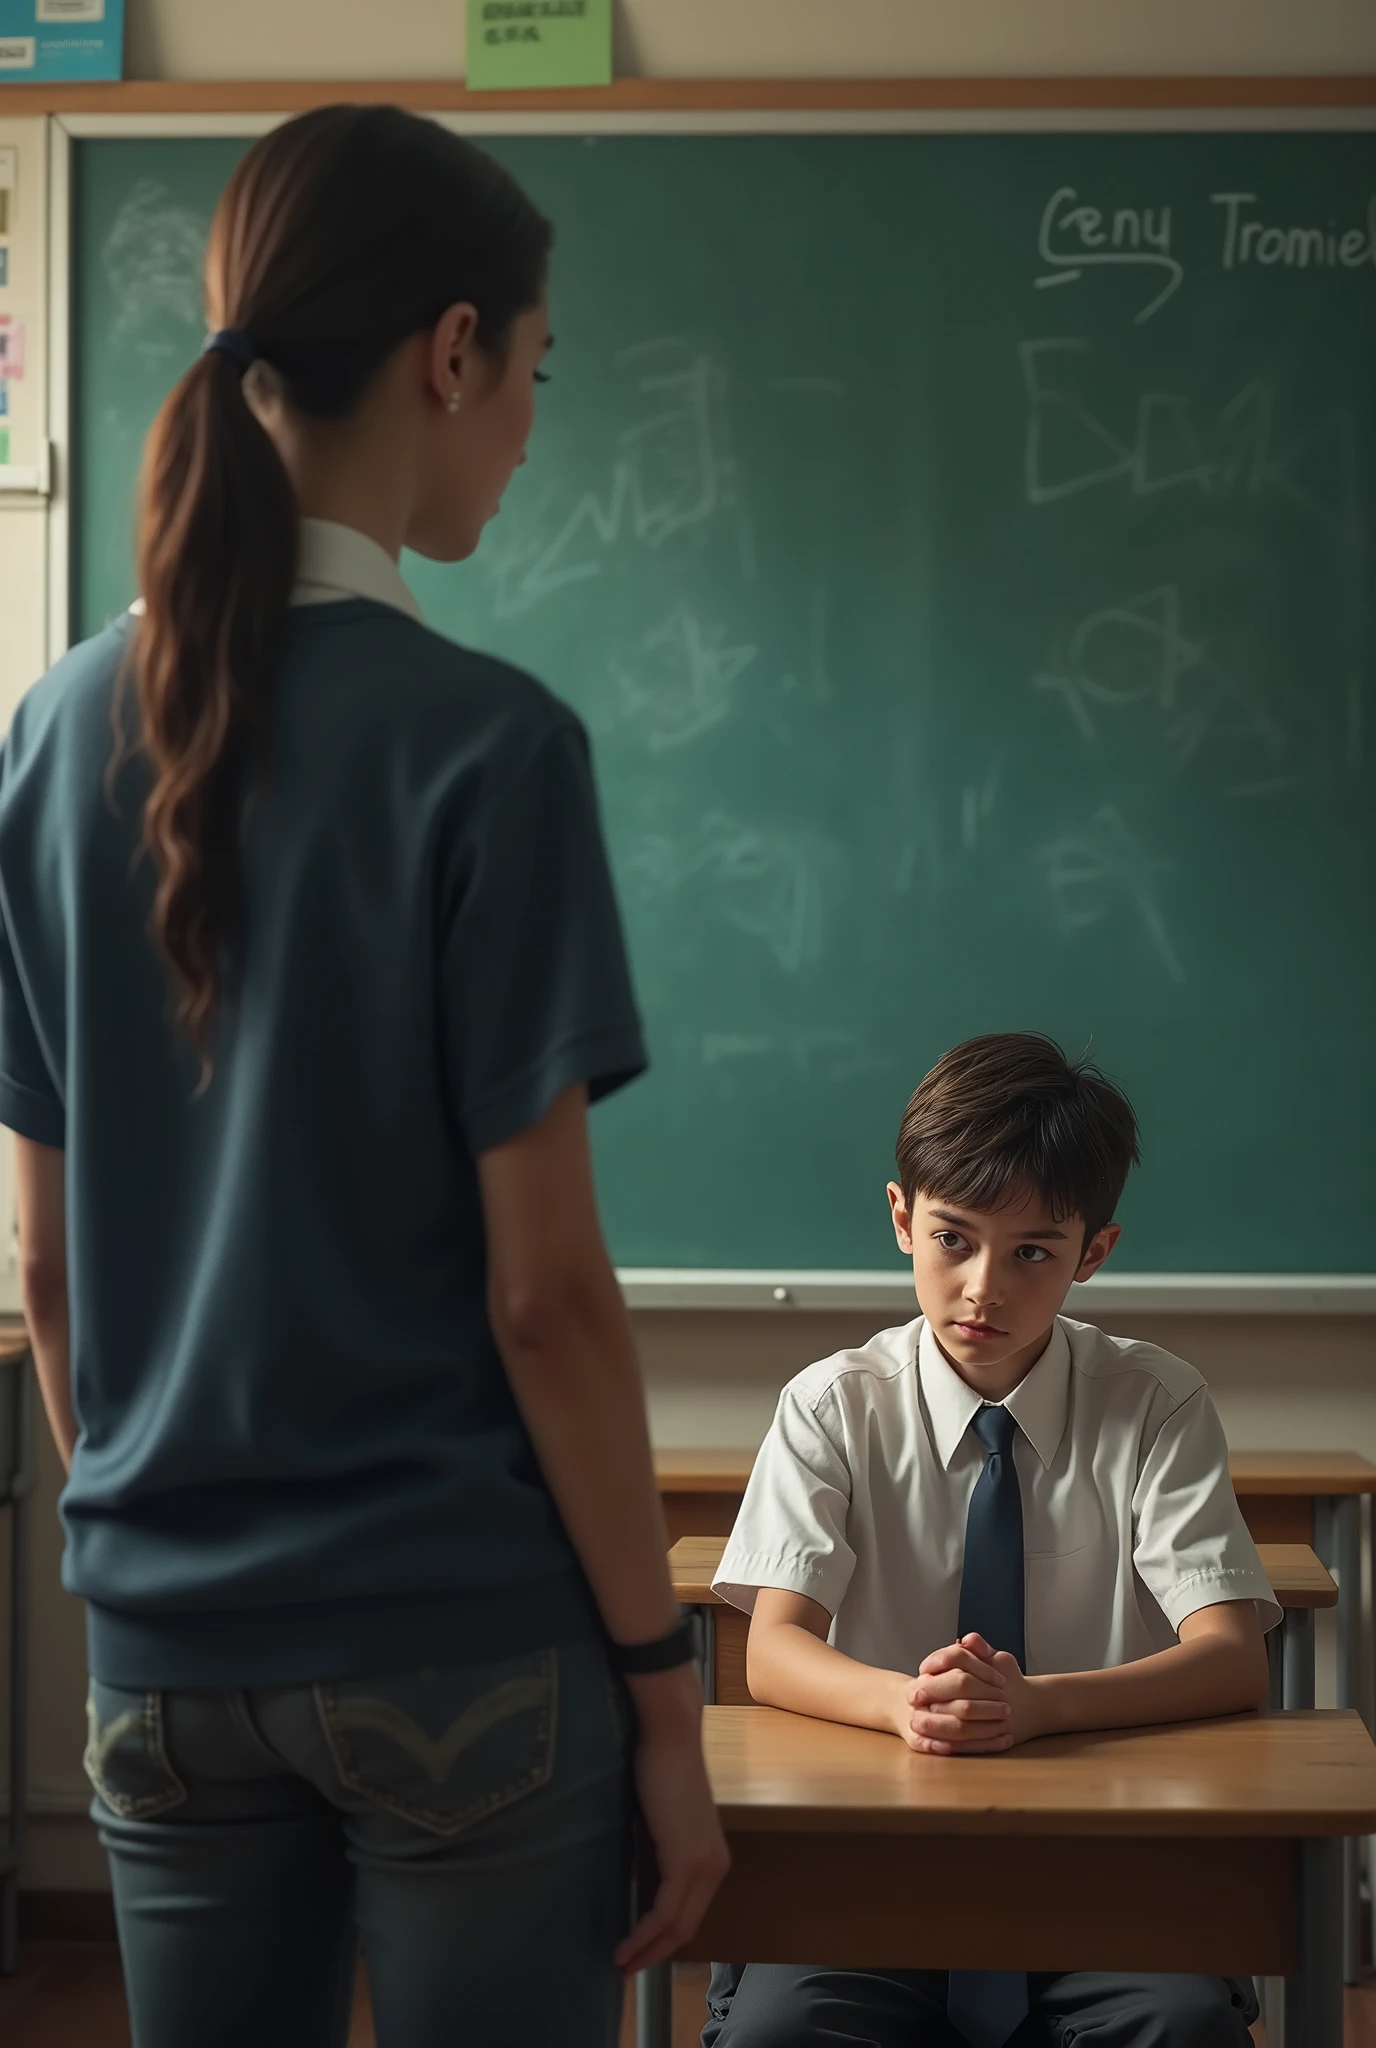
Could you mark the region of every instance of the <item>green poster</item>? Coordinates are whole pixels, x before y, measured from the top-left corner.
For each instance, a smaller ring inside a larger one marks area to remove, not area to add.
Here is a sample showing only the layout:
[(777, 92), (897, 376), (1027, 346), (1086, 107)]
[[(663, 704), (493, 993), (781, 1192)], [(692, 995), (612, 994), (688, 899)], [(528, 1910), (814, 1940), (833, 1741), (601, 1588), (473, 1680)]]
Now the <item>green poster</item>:
[(473, 90), (606, 85), (612, 80), (612, 0), (467, 0), (467, 85)]

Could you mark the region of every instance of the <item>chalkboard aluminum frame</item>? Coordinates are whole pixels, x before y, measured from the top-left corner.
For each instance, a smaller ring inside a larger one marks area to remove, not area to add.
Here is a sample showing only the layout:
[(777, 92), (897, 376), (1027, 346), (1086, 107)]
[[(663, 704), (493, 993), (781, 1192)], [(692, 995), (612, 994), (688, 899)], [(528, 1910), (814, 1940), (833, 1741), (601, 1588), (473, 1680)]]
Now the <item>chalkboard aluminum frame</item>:
[[(1083, 105), (1069, 89), (1064, 104), (1006, 104), (1008, 82), (990, 82), (990, 105), (856, 105), (855, 82), (837, 88), (838, 105), (779, 105), (780, 88), (762, 83), (759, 106), (732, 104), (630, 108), (590, 105), (453, 111), (441, 103), (455, 92), (436, 87), (437, 106), (427, 106), (423, 88), (397, 85), (396, 97), (469, 136), (551, 134), (891, 133), (1337, 130), (1376, 127), (1376, 80), (1352, 79), (1350, 105), (1331, 92), (1307, 98), (1304, 90), (1335, 81), (1298, 81), (1295, 105), (1272, 100), (1270, 81), (1215, 80), (1219, 98), (1208, 100), (1209, 81), (1116, 81), (1126, 96), (1140, 83), (1144, 104)], [(70, 514), (69, 497), (73, 144), (87, 139), (257, 137), (289, 118), (295, 109), (280, 102), (293, 89), (247, 87), (244, 112), (181, 110), (52, 113), (48, 117), (48, 383), (52, 486), (47, 505), (47, 660), (50, 665), (70, 646)], [(1365, 1316), (1376, 1314), (1376, 1275), (1109, 1274), (1077, 1288), (1067, 1307), (1089, 1311)], [(892, 1271), (783, 1272), (744, 1270), (624, 1269), (618, 1274), (628, 1306), (643, 1310), (799, 1311), (877, 1309), (913, 1313), (911, 1277), (897, 1264)], [(1152, 86), (1187, 88), (1181, 104), (1161, 103)], [(301, 102), (318, 104), (323, 90), (304, 87)], [(736, 102), (748, 89), (733, 84), (721, 99)], [(338, 97), (360, 91), (355, 83), (339, 81)], [(271, 97), (277, 104), (253, 108), (253, 99)], [(371, 87), (366, 97), (386, 97), (385, 89)]]

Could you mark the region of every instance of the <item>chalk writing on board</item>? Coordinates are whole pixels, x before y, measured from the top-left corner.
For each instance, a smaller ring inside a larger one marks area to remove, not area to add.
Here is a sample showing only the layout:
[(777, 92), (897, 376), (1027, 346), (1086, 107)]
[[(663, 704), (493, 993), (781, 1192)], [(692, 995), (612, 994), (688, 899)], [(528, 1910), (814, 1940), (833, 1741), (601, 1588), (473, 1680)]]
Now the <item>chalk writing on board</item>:
[(860, 1074), (892, 1070), (893, 1056), (879, 1053), (866, 1035), (849, 1028), (820, 1026), (808, 1030), (779, 1034), (715, 1031), (704, 1034), (700, 1046), (701, 1064), (706, 1067), (724, 1067), (739, 1063), (767, 1061), (774, 1066), (786, 1066), (799, 1078), (821, 1078), (838, 1081)]
[(1222, 210), (1223, 232), (1221, 263), (1225, 272), (1257, 265), (1264, 268), (1364, 270), (1376, 266), (1376, 193), (1369, 198), (1365, 218), (1360, 224), (1329, 219), (1322, 225), (1279, 225), (1254, 211), (1259, 204), (1258, 193), (1233, 191), (1210, 194), (1211, 203)]
[(980, 784), (967, 784), (962, 788), (960, 807), (962, 849), (968, 853), (976, 850), (981, 829), (992, 815), (998, 798), (1003, 764), (1001, 758), (994, 762)]
[(1099, 608), (1082, 618), (1070, 633), (1063, 654), (1032, 677), (1033, 689), (1060, 696), (1085, 742), (1097, 743), (1102, 718), (1132, 706), (1147, 706), (1161, 714), (1160, 737), (1178, 769), (1190, 764), (1210, 737), (1226, 741), (1230, 763), (1235, 766), (1240, 746), (1256, 747), (1267, 777), (1231, 784), (1224, 794), (1265, 795), (1275, 783), (1275, 768), (1290, 752), (1291, 736), (1256, 677), (1232, 671), (1211, 650), (1207, 637), (1186, 627), (1181, 589), (1170, 583)]
[(641, 895), (654, 899), (675, 892), (699, 875), (712, 882), (719, 910), (730, 924), (761, 941), (782, 969), (791, 975), (821, 957), (825, 935), (827, 894), (842, 855), (831, 841), (814, 832), (750, 826), (722, 813), (710, 813), (689, 833), (676, 838), (666, 834), (649, 835), (631, 848), (622, 872)]
[(517, 533), (515, 520), (478, 559), (495, 585), (494, 609), (501, 619), (518, 616), (570, 586), (601, 575), (608, 551), (626, 538), (653, 550), (724, 515), (733, 520), (745, 576), (753, 573), (753, 540), (740, 498), (726, 407), (728, 382), (725, 370), (707, 353), (694, 351), (681, 339), (667, 338), (622, 351), (616, 360), (631, 373), (643, 415), (618, 434), (606, 488), (583, 493), (570, 510), (552, 513), (553, 533), (547, 529), (548, 497)]
[(683, 601), (630, 649), (612, 654), (608, 664), (619, 717), (642, 726), (648, 746), (656, 752), (685, 744), (721, 722), (730, 713), (735, 682), (756, 659), (756, 647), (731, 640), (724, 626), (708, 624), (691, 604)]
[(1204, 644), (1186, 637), (1181, 629), (1179, 587), (1165, 586), (1092, 611), (1071, 632), (1063, 661), (1031, 678), (1034, 689), (1060, 694), (1083, 738), (1093, 744), (1099, 732), (1090, 706), (1121, 706), (1149, 701), (1168, 713), (1176, 707), (1179, 678), (1202, 659)]
[(116, 307), (111, 339), (126, 340), (155, 319), (169, 317), (196, 331), (204, 325), (202, 270), (209, 223), (202, 215), (175, 201), (167, 187), (151, 180), (140, 180), (122, 204), (101, 249), (101, 263)]
[(1139, 498), (1182, 487), (1217, 500), (1241, 491), (1255, 498), (1276, 492), (1301, 513), (1353, 545), (1361, 543), (1356, 427), (1349, 407), (1337, 404), (1283, 436), (1278, 428), (1276, 393), (1253, 379), (1220, 408), (1209, 409), (1185, 394), (1148, 390), (1131, 401), (1131, 418), (1125, 432), (1102, 420), (1076, 385), (1076, 371), (1088, 365), (1096, 352), (1088, 341), (1072, 337), (1025, 341), (1018, 350), (1027, 409), (1024, 443), (1024, 489), (1029, 504), (1044, 505), (1118, 482)]
[(826, 703), (832, 694), (827, 658), (827, 638), (829, 603), (828, 591), (824, 584), (816, 584), (809, 590), (807, 613), (807, 664), (802, 676), (791, 670), (782, 676), (780, 687), (787, 695), (797, 693), (814, 703)]
[(1079, 202), (1076, 189), (1065, 185), (1053, 192), (1042, 211), (1038, 239), (1038, 255), (1048, 268), (1033, 281), (1042, 288), (1075, 283), (1089, 270), (1111, 267), (1149, 268), (1165, 274), (1165, 282), (1135, 315), (1135, 324), (1145, 324), (1179, 289), (1184, 277), (1183, 265), (1171, 252), (1172, 219), (1170, 206), (1102, 208)]
[(1182, 985), (1187, 973), (1170, 935), (1157, 895), (1157, 879), (1174, 871), (1175, 862), (1152, 857), (1137, 838), (1113, 803), (1101, 805), (1084, 829), (1061, 834), (1041, 851), (1039, 858), (1045, 871), (1058, 930), (1066, 939), (1103, 922), (1125, 895), (1141, 920), (1152, 948), (1172, 982)]

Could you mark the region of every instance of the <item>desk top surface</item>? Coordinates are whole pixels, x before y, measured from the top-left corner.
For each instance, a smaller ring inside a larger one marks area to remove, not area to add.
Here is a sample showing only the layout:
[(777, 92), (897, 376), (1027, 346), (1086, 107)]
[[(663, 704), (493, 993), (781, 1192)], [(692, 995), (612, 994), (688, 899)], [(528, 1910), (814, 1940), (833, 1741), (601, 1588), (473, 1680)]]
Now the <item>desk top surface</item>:
[[(1338, 1587), (1309, 1545), (1289, 1544), (1259, 1544), (1258, 1555), (1279, 1603), (1286, 1607), (1326, 1608), (1338, 1605)], [(710, 1589), (725, 1546), (725, 1537), (682, 1537), (669, 1551), (669, 1561), (676, 1597), (685, 1604), (718, 1604), (718, 1597)]]
[[(1229, 1463), (1234, 1486), (1239, 1495), (1311, 1495), (1376, 1493), (1376, 1465), (1354, 1452), (1248, 1451), (1231, 1453)], [(655, 1468), (663, 1493), (733, 1493), (743, 1490), (753, 1467), (755, 1452), (747, 1448), (720, 1450), (656, 1450)]]
[(1376, 1748), (1355, 1711), (1259, 1713), (1163, 1728), (1107, 1731), (1049, 1738), (997, 1757), (955, 1759), (914, 1755), (897, 1737), (760, 1707), (705, 1708), (704, 1739), (709, 1773), (724, 1825), (742, 1831), (996, 1835), (1229, 1836), (1296, 1837), (1364, 1834), (1376, 1830)]

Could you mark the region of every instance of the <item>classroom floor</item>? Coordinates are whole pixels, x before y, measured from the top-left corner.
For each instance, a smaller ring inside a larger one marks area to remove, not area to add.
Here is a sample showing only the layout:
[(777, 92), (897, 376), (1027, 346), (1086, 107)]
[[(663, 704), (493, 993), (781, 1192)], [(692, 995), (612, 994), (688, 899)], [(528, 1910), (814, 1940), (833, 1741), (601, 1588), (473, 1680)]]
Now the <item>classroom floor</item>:
[[(117, 1951), (108, 1943), (33, 1943), (24, 1950), (18, 1976), (0, 1980), (0, 2039), (11, 2048), (130, 2048)], [(707, 1967), (687, 1966), (675, 1972), (674, 2048), (694, 2048), (702, 2024)], [(1376, 1976), (1346, 1993), (1345, 2048), (1376, 2048)], [(375, 2039), (362, 1972), (348, 2048), (375, 2048)], [(620, 2048), (634, 2048), (633, 2014), (629, 1998)], [(1259, 2048), (1266, 2048), (1264, 2027), (1253, 2030)]]

